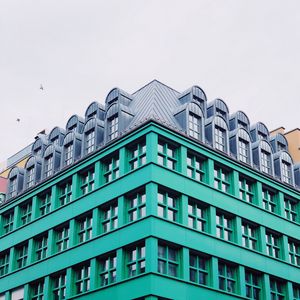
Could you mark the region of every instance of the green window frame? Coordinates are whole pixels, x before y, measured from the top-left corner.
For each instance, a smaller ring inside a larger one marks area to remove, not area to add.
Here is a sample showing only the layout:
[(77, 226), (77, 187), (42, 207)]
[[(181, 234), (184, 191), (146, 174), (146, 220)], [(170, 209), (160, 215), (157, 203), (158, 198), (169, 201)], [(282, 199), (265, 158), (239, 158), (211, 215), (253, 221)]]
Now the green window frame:
[(276, 193), (268, 189), (263, 187), (262, 192), (263, 204), (263, 208), (268, 211), (274, 213), (278, 212), (277, 211), (277, 206)]
[(65, 300), (66, 298), (66, 274), (67, 273), (63, 272), (52, 277), (52, 281), (53, 285), (52, 292), (54, 300)]
[(300, 300), (300, 285), (293, 284), (293, 300)]
[(7, 251), (0, 254), (0, 277), (3, 276), (8, 273), (9, 267), (9, 263), (10, 253)]
[(14, 211), (12, 211), (2, 215), (2, 219), (3, 229), (4, 234), (6, 234), (12, 231), (13, 230), (14, 218)]
[(178, 147), (171, 143), (163, 140), (159, 140), (158, 143), (158, 164), (159, 164), (173, 170), (177, 170), (178, 160), (177, 156), (178, 152)]
[(299, 204), (297, 200), (292, 199), (285, 197), (284, 200), (284, 204), (285, 218), (291, 221), (296, 222), (298, 221), (298, 206)]
[(286, 299), (285, 290), (285, 283), (282, 281), (275, 278), (270, 277), (270, 293), (271, 299), (281, 300)]
[(207, 207), (206, 207), (201, 203), (197, 203), (199, 202), (195, 200), (189, 199), (188, 204), (188, 226), (191, 228), (201, 231), (207, 232)]
[(85, 195), (94, 190), (95, 184), (95, 173), (94, 168), (91, 168), (80, 174), (81, 182), (80, 188), (82, 196), (83, 195)]
[(120, 174), (119, 175), (119, 171), (120, 163), (118, 154), (113, 156), (105, 160), (104, 161), (103, 168), (104, 166), (104, 175), (105, 183), (107, 183), (118, 178)]
[(159, 273), (174, 277), (179, 277), (179, 271), (180, 266), (179, 262), (180, 260), (179, 253), (179, 249), (173, 246), (159, 243), (158, 246), (158, 271)]
[(204, 158), (203, 158), (198, 155), (188, 152), (186, 161), (187, 163), (187, 176), (198, 181), (203, 182), (205, 181), (204, 160)]
[(111, 253), (110, 255), (104, 256), (99, 259), (100, 270), (99, 274), (100, 278), (100, 284), (101, 286), (105, 286), (116, 282), (116, 274), (117, 260), (116, 253)]
[(105, 233), (113, 230), (117, 228), (118, 226), (118, 204), (116, 200), (108, 205), (105, 206), (101, 209), (102, 213), (102, 232)]
[(71, 181), (67, 181), (63, 183), (59, 186), (59, 205), (61, 206), (65, 205), (70, 202), (72, 201), (72, 183)]
[(300, 242), (297, 242), (293, 240), (289, 239), (288, 241), (288, 245), (289, 261), (290, 263), (295, 265), (300, 266)]
[(81, 265), (74, 268), (75, 278), (75, 294), (80, 294), (86, 292), (90, 290), (90, 274), (91, 276), (90, 269), (90, 265), (89, 263), (87, 264)]
[(36, 282), (30, 285), (31, 297), (30, 299), (33, 300), (44, 300), (44, 281), (38, 281), (40, 282)]
[(257, 225), (244, 221), (242, 221), (242, 246), (253, 250), (258, 250), (258, 242)]
[(261, 275), (251, 270), (245, 269), (245, 281), (246, 293), (246, 297), (250, 299), (254, 299), (256, 300), (261, 299), (261, 289), (262, 291), (261, 282)]
[(208, 269), (209, 271), (209, 258), (201, 254), (196, 253), (192, 251), (189, 255), (189, 280), (192, 282), (203, 285), (208, 285), (208, 280), (209, 274)]
[(49, 213), (51, 209), (51, 191), (48, 191), (48, 192), (41, 194), (43, 195), (38, 195), (39, 203), (39, 208), (40, 216), (43, 216)]
[(143, 273), (145, 273), (145, 262), (146, 258), (145, 249), (145, 245), (144, 243), (139, 245), (135, 245), (127, 249), (127, 264), (126, 262), (127, 276), (131, 277), (139, 275)]
[(239, 181), (239, 191), (240, 199), (245, 201), (249, 203), (253, 203), (254, 194), (253, 191), (253, 183), (249, 180), (245, 178), (240, 176)]
[(217, 211), (216, 216), (216, 236), (221, 239), (228, 241), (232, 241), (233, 243), (234, 238), (234, 234), (233, 221), (232, 217), (226, 214)]
[(35, 240), (35, 257), (38, 262), (40, 260), (46, 258), (47, 254), (48, 244), (48, 236), (46, 235)]
[(21, 226), (26, 224), (30, 222), (32, 217), (32, 201), (25, 203), (24, 205), (20, 206), (20, 224)]
[(92, 237), (92, 224), (93, 218), (92, 220), (92, 215), (89, 215), (82, 218), (77, 221), (78, 225), (78, 242), (80, 243), (85, 242), (91, 239)]
[(218, 273), (219, 285), (219, 289), (231, 293), (236, 293), (236, 286), (237, 280), (236, 267), (228, 263), (223, 262), (219, 262), (218, 265)]
[(56, 252), (60, 252), (65, 250), (69, 248), (69, 239), (70, 231), (69, 226), (65, 226), (63, 227), (58, 228), (54, 231), (56, 231)]
[(139, 191), (131, 195), (127, 196), (128, 210), (128, 218), (129, 222), (135, 221), (142, 218), (146, 216), (146, 194), (144, 190)]
[(144, 141), (142, 141), (138, 143), (129, 147), (129, 160), (130, 170), (133, 170), (146, 164), (146, 142)]
[(17, 269), (24, 267), (27, 265), (28, 253), (28, 244), (24, 244), (16, 248), (16, 263)]
[(275, 258), (280, 258), (281, 256), (281, 255), (280, 235), (270, 231), (266, 231), (266, 245), (267, 255), (268, 255)]
[(215, 165), (214, 170), (214, 188), (215, 188), (226, 193), (229, 193), (230, 191), (230, 175), (229, 171), (222, 167), (217, 165)]
[(163, 190), (159, 190), (158, 193), (158, 199), (157, 214), (158, 216), (169, 220), (174, 222), (178, 222), (179, 216), (178, 217), (179, 211), (179, 201), (178, 196), (171, 192)]

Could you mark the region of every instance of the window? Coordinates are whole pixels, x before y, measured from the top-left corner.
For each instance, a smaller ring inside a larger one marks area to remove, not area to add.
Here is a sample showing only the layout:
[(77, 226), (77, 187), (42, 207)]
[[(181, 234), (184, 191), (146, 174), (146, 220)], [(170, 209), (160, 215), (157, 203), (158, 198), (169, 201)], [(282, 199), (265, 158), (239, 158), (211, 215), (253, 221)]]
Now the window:
[(177, 167), (177, 150), (175, 146), (167, 142), (158, 140), (158, 164), (162, 165), (170, 169), (175, 170)]
[(9, 192), (10, 198), (11, 198), (16, 196), (17, 194), (17, 176), (16, 176), (10, 179), (10, 194)]
[(34, 283), (30, 285), (31, 294), (31, 298), (29, 299), (36, 300), (44, 300), (44, 281), (40, 281), (35, 283)]
[(300, 243), (293, 240), (289, 239), (288, 244), (289, 257), (289, 261), (290, 263), (295, 265), (300, 266)]
[(226, 130), (220, 127), (216, 126), (215, 126), (214, 130), (215, 142), (215, 148), (221, 151), (226, 151)]
[(254, 194), (253, 191), (253, 186), (252, 182), (245, 178), (241, 177), (239, 179), (239, 191), (240, 199), (241, 199), (249, 203), (253, 203)]
[(36, 260), (38, 261), (42, 259), (46, 258), (47, 254), (48, 242), (48, 236), (44, 236), (37, 239), (36, 238), (35, 244), (36, 250), (35, 248)]
[(285, 197), (284, 201), (285, 217), (289, 220), (295, 222), (297, 222), (298, 217), (297, 208), (298, 204), (297, 200), (295, 200), (288, 198)]
[(94, 190), (94, 186), (95, 176), (94, 168), (90, 168), (92, 169), (87, 170), (81, 174), (81, 184), (80, 188), (81, 190), (81, 194), (84, 195)]
[(12, 211), (2, 215), (3, 232), (5, 234), (11, 232), (13, 230), (14, 216), (14, 212)]
[(194, 200), (189, 200), (188, 205), (188, 226), (197, 230), (202, 231), (207, 231), (206, 226), (207, 226), (207, 222), (206, 209), (203, 205), (199, 203)]
[(86, 133), (86, 154), (88, 154), (92, 152), (95, 148), (95, 130), (91, 130)]
[(9, 259), (10, 255), (9, 252), (2, 252), (0, 255), (0, 277), (8, 273), (9, 265)]
[(262, 150), (261, 151), (261, 171), (268, 174), (271, 174), (271, 157), (270, 153), (266, 152), (268, 151)]
[(157, 212), (158, 216), (169, 220), (177, 222), (178, 220), (178, 200), (176, 196), (170, 192), (164, 191), (158, 191), (158, 208), (157, 206), (158, 211)]
[(118, 211), (117, 200), (109, 205), (103, 208), (102, 209), (102, 227), (103, 233), (116, 229), (118, 226)]
[(17, 268), (21, 268), (27, 265), (28, 251), (28, 244), (25, 244), (16, 248), (16, 262)]
[(78, 220), (78, 242), (81, 243), (90, 240), (92, 237), (92, 216), (90, 215)]
[(70, 143), (65, 146), (65, 160), (64, 158), (65, 164), (66, 166), (70, 165), (73, 161), (73, 151), (74, 145), (72, 142)]
[(257, 226), (254, 225), (244, 221), (242, 223), (242, 246), (253, 250), (258, 250), (257, 231)]
[(270, 278), (270, 291), (271, 299), (277, 300), (281, 300), (285, 299), (285, 285), (283, 281), (278, 280), (274, 278)]
[(236, 268), (233, 266), (227, 263), (221, 262), (220, 261), (218, 265), (219, 289), (220, 289), (230, 293), (235, 293), (236, 291)]
[(109, 255), (100, 259), (100, 284), (101, 286), (105, 286), (113, 283), (116, 282), (116, 272), (117, 258), (115, 253), (113, 253)]
[(119, 120), (117, 115), (116, 115), (109, 119), (108, 120), (108, 130), (109, 140), (115, 139), (118, 135), (118, 130)]
[(67, 249), (69, 246), (69, 227), (67, 226), (68, 227), (63, 227), (56, 229), (56, 248), (57, 252), (60, 252)]
[(24, 287), (19, 287), (15, 289), (11, 292), (11, 300), (23, 300), (24, 298)]
[(46, 157), (44, 163), (44, 170), (45, 178), (46, 178), (52, 175), (53, 171), (53, 154), (50, 154), (52, 155)]
[(20, 207), (20, 213), (21, 225), (24, 225), (30, 222), (31, 221), (32, 213), (32, 201), (28, 202), (24, 205)]
[(204, 172), (204, 163), (203, 159), (196, 155), (194, 155), (190, 153), (188, 153), (187, 158), (187, 176), (196, 180), (199, 181), (203, 182), (204, 180), (205, 173)]
[(202, 255), (194, 253), (190, 253), (189, 258), (189, 271), (190, 281), (194, 282), (199, 284), (208, 285), (208, 258)]
[(67, 181), (65, 182), (59, 186), (59, 205), (61, 206), (65, 205), (71, 201), (72, 195), (72, 183), (71, 181)]
[(76, 294), (80, 294), (89, 291), (90, 287), (90, 265), (88, 264), (86, 264), (79, 267), (75, 268), (75, 280)]
[(293, 300), (299, 300), (300, 298), (300, 286), (295, 284), (293, 284)]
[(39, 208), (40, 216), (43, 216), (49, 213), (51, 208), (51, 191), (49, 191), (43, 194), (39, 195), (38, 194), (39, 204)]
[(245, 163), (249, 163), (250, 159), (250, 147), (249, 142), (243, 139), (239, 138), (238, 141), (238, 159), (243, 162)]
[(292, 169), (291, 164), (285, 161), (282, 161), (282, 181), (289, 184), (292, 184)]
[(126, 265), (128, 277), (132, 277), (141, 274), (145, 272), (145, 245), (143, 244), (141, 245), (133, 246), (127, 250), (127, 265)]
[(250, 299), (257, 299), (255, 300), (261, 299), (261, 286), (260, 275), (257, 273), (246, 269), (245, 271), (245, 275), (246, 293), (246, 297)]
[(228, 193), (230, 189), (229, 172), (221, 167), (217, 166), (215, 166), (214, 171), (214, 186), (215, 188), (227, 193)]
[(145, 191), (140, 191), (133, 195), (129, 196), (128, 197), (128, 217), (130, 222), (133, 221), (135, 221), (146, 216), (146, 196)]
[(275, 258), (280, 258), (280, 239), (279, 235), (269, 231), (267, 231), (266, 234), (266, 243), (267, 255), (271, 256)]
[(28, 168), (27, 171), (27, 188), (29, 188), (33, 186), (34, 184), (34, 172), (35, 170), (33, 165), (32, 167)]
[(217, 237), (228, 241), (233, 241), (233, 226), (231, 217), (228, 216), (220, 212), (217, 212), (216, 217), (216, 233)]
[(114, 156), (104, 162), (104, 175), (105, 181), (106, 183), (111, 181), (119, 177), (119, 158), (118, 156)]
[(130, 169), (133, 170), (145, 164), (146, 164), (146, 145), (145, 141), (143, 141), (129, 148), (129, 159)]
[(275, 194), (274, 192), (268, 189), (264, 188), (263, 187), (262, 193), (263, 203), (263, 207), (264, 209), (269, 211), (275, 213), (277, 209), (277, 206)]
[(62, 300), (66, 299), (66, 273), (63, 273), (56, 275), (52, 278), (53, 286), (52, 292), (54, 297), (54, 300)]
[(198, 116), (192, 113), (189, 113), (189, 124), (188, 129), (189, 127), (188, 134), (192, 137), (198, 139), (202, 138), (201, 137), (201, 118)]
[(172, 246), (167, 245), (163, 244), (159, 244), (158, 247), (158, 272), (164, 274), (171, 276), (178, 277), (179, 277), (179, 256), (178, 249)]

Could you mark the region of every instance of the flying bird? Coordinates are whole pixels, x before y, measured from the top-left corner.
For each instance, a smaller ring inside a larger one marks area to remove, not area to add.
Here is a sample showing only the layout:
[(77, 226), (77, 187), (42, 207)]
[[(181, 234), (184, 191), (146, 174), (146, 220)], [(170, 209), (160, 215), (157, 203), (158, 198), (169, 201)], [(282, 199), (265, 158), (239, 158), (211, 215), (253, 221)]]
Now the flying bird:
[(20, 122), (20, 118), (17, 118), (16, 121), (19, 122)]
[(40, 84), (40, 89), (43, 90), (44, 90), (44, 88), (42, 84)]

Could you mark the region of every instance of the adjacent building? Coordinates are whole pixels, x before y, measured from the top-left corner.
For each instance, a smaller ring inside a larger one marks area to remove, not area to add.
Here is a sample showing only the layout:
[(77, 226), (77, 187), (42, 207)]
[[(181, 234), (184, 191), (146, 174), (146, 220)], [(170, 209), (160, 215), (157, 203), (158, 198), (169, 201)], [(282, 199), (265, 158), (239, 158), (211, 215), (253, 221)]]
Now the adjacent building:
[(181, 93), (155, 80), (131, 94), (115, 87), (105, 99), (105, 107), (94, 101), (87, 109), (84, 117), (72, 115), (64, 128), (55, 127), (49, 134), (37, 137), (31, 147), (31, 152), (24, 167), (13, 167), (8, 174), (8, 187), (6, 199), (0, 208), (0, 300), (33, 299), (133, 299), (137, 300), (232, 299), (300, 299), (300, 169), (290, 155), (286, 137), (281, 132), (271, 135), (264, 123), (251, 124), (246, 114), (241, 111), (230, 114), (226, 103), (220, 98), (208, 103), (204, 91), (196, 85)]

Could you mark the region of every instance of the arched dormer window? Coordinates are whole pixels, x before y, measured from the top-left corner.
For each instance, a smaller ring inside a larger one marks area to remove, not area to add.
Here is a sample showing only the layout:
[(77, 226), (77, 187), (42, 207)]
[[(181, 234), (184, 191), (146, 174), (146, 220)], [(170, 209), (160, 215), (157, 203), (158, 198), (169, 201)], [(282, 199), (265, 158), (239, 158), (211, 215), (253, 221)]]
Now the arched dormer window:
[(85, 117), (87, 121), (89, 119), (93, 117), (94, 117), (101, 120), (104, 120), (105, 112), (105, 110), (103, 106), (97, 102), (92, 102), (88, 107), (85, 113)]
[(247, 131), (249, 131), (250, 127), (250, 122), (248, 117), (245, 113), (241, 111), (237, 111), (229, 117), (229, 127), (230, 131), (234, 130), (238, 128), (243, 128)]
[(230, 151), (235, 155), (238, 160), (248, 164), (252, 164), (251, 146), (251, 142), (249, 133), (243, 128), (239, 128), (230, 132), (229, 145), (230, 143)]
[(199, 140), (202, 140), (203, 132), (202, 134), (203, 128), (203, 124), (202, 126), (203, 118), (203, 114), (201, 109), (197, 104), (193, 103), (189, 103), (188, 106), (188, 134), (192, 137)]
[(288, 152), (284, 151), (279, 151), (274, 154), (274, 167), (275, 175), (279, 177), (280, 178), (282, 182), (292, 185), (294, 185), (294, 184), (293, 162), (291, 157)]
[(116, 104), (114, 104), (108, 109), (106, 117), (107, 131), (107, 136), (108, 140), (112, 140), (116, 138), (118, 136), (119, 128), (119, 122), (118, 109), (118, 105)]
[(268, 141), (264, 140), (260, 140), (252, 144), (253, 160), (254, 164), (256, 164), (259, 168), (259, 170), (267, 174), (272, 175), (273, 175), (273, 156), (271, 147)]
[(280, 133), (278, 133), (274, 136), (271, 136), (270, 138), (270, 142), (274, 152), (275, 153), (279, 151), (288, 151), (288, 143), (284, 135)]
[(38, 156), (42, 156), (44, 151), (47, 146), (48, 142), (45, 136), (40, 136), (39, 138), (38, 136), (32, 146), (32, 154)]
[(229, 117), (229, 110), (225, 102), (221, 99), (216, 99), (207, 104), (207, 116), (208, 118), (214, 116), (221, 116), (225, 121), (228, 125)]
[(25, 167), (25, 182), (24, 189), (29, 188), (35, 185), (41, 178), (41, 164), (42, 166), (41, 160), (39, 157), (33, 156), (27, 160)]
[(206, 120), (205, 133), (207, 141), (212, 144), (212, 146), (216, 149), (220, 150), (220, 151), (228, 153), (228, 128), (226, 123), (224, 119), (220, 116), (214, 116)]
[(71, 131), (66, 135), (64, 139), (63, 150), (63, 154), (62, 167), (67, 166), (71, 164), (77, 160), (80, 157), (81, 153), (81, 141), (82, 143), (81, 135), (73, 131)]
[(61, 149), (58, 145), (50, 144), (45, 150), (44, 155), (42, 169), (42, 178), (47, 178), (56, 173), (60, 168), (61, 153)]
[(88, 154), (94, 151), (99, 145), (103, 140), (104, 130), (104, 126), (103, 121), (99, 121), (101, 120), (94, 118), (96, 117), (89, 118), (86, 122), (84, 129), (83, 154)]
[(263, 139), (264, 139), (268, 141), (269, 139), (269, 131), (265, 124), (261, 123), (263, 122), (258, 122), (250, 127), (250, 134), (253, 142)]
[(51, 131), (48, 138), (50, 143), (55, 144), (53, 145), (61, 146), (63, 145), (63, 141), (66, 134), (66, 131), (63, 129), (58, 127), (54, 127)]
[(8, 176), (8, 199), (12, 198), (16, 196), (21, 192), (23, 188), (24, 174), (24, 169), (19, 167), (13, 167), (10, 171), (9, 175)]
[(300, 187), (300, 164), (295, 164), (294, 167), (294, 176), (295, 184), (299, 189)]
[(82, 133), (83, 132), (84, 124), (84, 119), (78, 116), (78, 115), (74, 115), (70, 117), (66, 125), (66, 129), (68, 132), (73, 131), (78, 133)]

